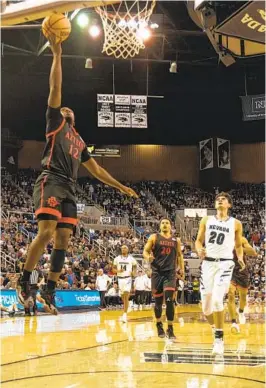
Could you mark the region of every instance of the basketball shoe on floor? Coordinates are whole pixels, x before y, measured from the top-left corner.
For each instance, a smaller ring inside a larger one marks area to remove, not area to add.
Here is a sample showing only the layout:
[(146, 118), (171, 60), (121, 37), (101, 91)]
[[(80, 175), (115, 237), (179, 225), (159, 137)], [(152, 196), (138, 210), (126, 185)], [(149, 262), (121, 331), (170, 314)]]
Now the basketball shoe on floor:
[(127, 323), (127, 313), (124, 313), (122, 317), (122, 321), (123, 323)]
[(238, 324), (236, 323), (232, 323), (231, 328), (231, 333), (234, 334), (239, 334), (240, 332), (240, 328)]
[(242, 326), (243, 325), (246, 323), (246, 318), (244, 312), (243, 313), (239, 313), (239, 322)]
[(166, 336), (168, 339), (175, 340), (176, 338), (176, 337), (173, 330), (173, 326), (171, 325), (169, 326), (168, 327), (168, 328), (166, 332)]
[(217, 338), (216, 338), (214, 342), (212, 353), (212, 355), (223, 355), (224, 351), (224, 343), (223, 339)]
[(44, 290), (41, 290), (40, 294), (42, 298), (45, 302), (44, 304), (44, 308), (45, 312), (55, 315), (59, 314), (58, 313), (55, 303), (55, 291), (49, 291), (46, 289), (42, 289)]
[(19, 280), (18, 282), (17, 289), (17, 294), (19, 303), (23, 305), (26, 308), (28, 308), (30, 303), (32, 300), (30, 289), (30, 285), (29, 282)]
[(162, 322), (159, 322), (156, 324), (157, 328), (158, 337), (163, 338), (165, 338), (165, 331), (164, 331)]

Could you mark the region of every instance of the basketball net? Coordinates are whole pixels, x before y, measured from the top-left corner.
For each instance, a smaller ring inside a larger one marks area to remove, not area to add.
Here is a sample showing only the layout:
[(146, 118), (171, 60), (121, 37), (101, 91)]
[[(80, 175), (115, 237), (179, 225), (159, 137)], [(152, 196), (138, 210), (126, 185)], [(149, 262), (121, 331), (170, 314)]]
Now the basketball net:
[(137, 0), (135, 1), (122, 1), (118, 4), (107, 5), (95, 8), (97, 12), (100, 16), (103, 24), (105, 38), (102, 52), (105, 52), (107, 55), (125, 59), (129, 57), (133, 57), (138, 54), (140, 50), (145, 48), (143, 32), (145, 31), (155, 6), (157, 0), (141, 1)]

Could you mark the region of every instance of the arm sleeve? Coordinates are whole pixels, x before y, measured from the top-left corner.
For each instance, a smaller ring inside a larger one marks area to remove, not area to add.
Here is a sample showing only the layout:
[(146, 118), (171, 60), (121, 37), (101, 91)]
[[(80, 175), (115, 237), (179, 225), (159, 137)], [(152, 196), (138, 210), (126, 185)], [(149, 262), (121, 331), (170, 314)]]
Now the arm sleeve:
[(91, 158), (91, 155), (86, 146), (85, 147), (82, 152), (81, 157), (81, 163), (85, 163), (87, 161)]
[(46, 134), (48, 134), (56, 130), (61, 124), (63, 120), (63, 116), (61, 114), (60, 109), (62, 108), (53, 108), (48, 106), (47, 108), (46, 115)]

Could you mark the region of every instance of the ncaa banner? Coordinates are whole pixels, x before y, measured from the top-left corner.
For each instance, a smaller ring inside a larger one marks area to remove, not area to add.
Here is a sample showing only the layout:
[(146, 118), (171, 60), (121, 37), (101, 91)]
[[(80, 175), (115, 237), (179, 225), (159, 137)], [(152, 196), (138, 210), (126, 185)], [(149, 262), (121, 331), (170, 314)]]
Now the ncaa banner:
[(131, 96), (131, 118), (132, 128), (146, 128), (148, 127), (147, 122), (147, 96)]
[(199, 144), (200, 150), (200, 170), (204, 170), (206, 169), (213, 168), (213, 140), (212, 138), (201, 141)]
[(98, 127), (113, 127), (114, 125), (114, 96), (111, 94), (97, 94), (97, 103), (98, 123)]
[(259, 43), (265, 43), (265, 35), (266, 29), (265, 22), (266, 20), (265, 3), (264, 1), (250, 1), (228, 18), (221, 24), (215, 28), (215, 32), (247, 40), (252, 41)]
[(130, 95), (115, 95), (115, 127), (117, 128), (121, 127), (125, 128), (129, 128), (131, 127), (130, 106)]
[(256, 120), (265, 119), (265, 96), (263, 93), (262, 95), (240, 96), (242, 102), (243, 120), (244, 121), (249, 121)]
[(231, 168), (230, 151), (230, 141), (225, 139), (217, 138), (217, 148), (218, 164), (218, 168), (230, 169)]

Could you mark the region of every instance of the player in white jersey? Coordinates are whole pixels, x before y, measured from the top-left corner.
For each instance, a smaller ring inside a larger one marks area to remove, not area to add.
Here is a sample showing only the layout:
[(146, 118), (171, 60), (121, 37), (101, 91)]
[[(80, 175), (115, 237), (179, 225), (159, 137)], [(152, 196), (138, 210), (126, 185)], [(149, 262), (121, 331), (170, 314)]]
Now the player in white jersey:
[(223, 355), (224, 349), (223, 334), (224, 322), (224, 311), (223, 300), (226, 293), (228, 292), (234, 266), (234, 258), (233, 251), (235, 250), (242, 271), (246, 267), (243, 258), (242, 233), (242, 225), (240, 221), (228, 215), (228, 211), (232, 206), (232, 199), (228, 193), (222, 192), (216, 196), (215, 205), (217, 212), (216, 216), (202, 217), (196, 242), (196, 249), (199, 256), (202, 260), (201, 271), (201, 284), (200, 286), (203, 312), (209, 322), (215, 330), (215, 339), (213, 349), (213, 354)]
[(122, 318), (123, 322), (127, 322), (127, 315), (129, 302), (129, 298), (132, 285), (132, 276), (136, 276), (137, 263), (133, 256), (129, 254), (128, 246), (124, 245), (121, 248), (121, 254), (114, 259), (113, 268), (114, 273), (117, 273), (119, 289), (121, 294), (122, 302), (123, 300), (124, 312)]

